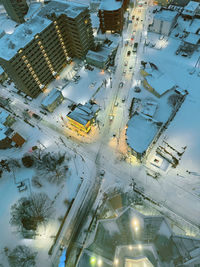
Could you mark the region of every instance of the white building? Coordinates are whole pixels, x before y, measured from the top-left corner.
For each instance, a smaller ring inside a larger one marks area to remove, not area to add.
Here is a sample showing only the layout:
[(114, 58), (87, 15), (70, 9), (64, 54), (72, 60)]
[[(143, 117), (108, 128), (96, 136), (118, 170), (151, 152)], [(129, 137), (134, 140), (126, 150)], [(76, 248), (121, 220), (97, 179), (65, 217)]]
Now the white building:
[(173, 28), (177, 20), (178, 14), (178, 12), (169, 10), (162, 10), (155, 14), (155, 15), (153, 19), (153, 23), (154, 24), (150, 25), (149, 30), (160, 34), (166, 35), (168, 36)]

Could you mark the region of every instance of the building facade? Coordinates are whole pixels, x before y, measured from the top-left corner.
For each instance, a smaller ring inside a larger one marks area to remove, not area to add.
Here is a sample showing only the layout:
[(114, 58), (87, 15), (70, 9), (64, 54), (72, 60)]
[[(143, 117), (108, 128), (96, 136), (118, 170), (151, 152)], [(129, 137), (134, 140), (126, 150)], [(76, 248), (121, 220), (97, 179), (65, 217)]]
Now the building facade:
[(102, 0), (101, 4), (100, 5), (98, 14), (100, 22), (100, 28), (103, 34), (104, 33), (107, 31), (109, 31), (119, 33), (123, 30), (124, 18), (124, 12), (128, 5), (129, 1), (125, 0)]
[(26, 0), (2, 0), (3, 5), (7, 12), (7, 13), (10, 17), (10, 18), (18, 23), (23, 23), (24, 21), (24, 17), (28, 11), (28, 6), (26, 2)]
[[(3, 36), (0, 40), (0, 63), (4, 70), (13, 81), (18, 89), (31, 97), (36, 98), (45, 88), (51, 80), (53, 80), (68, 62), (71, 57), (75, 57), (82, 58), (86, 55), (87, 51), (93, 47), (93, 37), (91, 23), (87, 6), (71, 2), (69, 3), (64, 3), (53, 1), (47, 5), (35, 16), (32, 19), (17, 27), (13, 34)], [(5, 47), (9, 48), (5, 53)]]

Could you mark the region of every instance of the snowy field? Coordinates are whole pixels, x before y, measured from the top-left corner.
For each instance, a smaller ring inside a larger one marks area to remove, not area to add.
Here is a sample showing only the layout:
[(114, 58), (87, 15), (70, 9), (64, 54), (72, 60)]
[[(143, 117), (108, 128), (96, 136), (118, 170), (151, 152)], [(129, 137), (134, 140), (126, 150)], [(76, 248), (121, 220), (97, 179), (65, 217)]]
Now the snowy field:
[[(35, 168), (25, 168), (22, 163), (19, 157), (19, 150), (11, 155), (17, 157), (21, 166), (20, 168), (14, 168), (9, 172), (4, 171), (4, 172), (0, 181), (0, 201), (1, 205), (0, 214), (1, 219), (0, 222), (0, 233), (1, 237), (0, 248), (1, 253), (0, 256), (0, 262), (6, 265), (2, 265), (7, 267), (6, 258), (3, 252), (4, 247), (13, 248), (17, 245), (28, 245), (33, 248), (34, 251), (39, 251), (38, 258), (43, 266), (46, 266), (44, 261), (48, 260), (48, 251), (53, 243), (56, 234), (63, 218), (69, 207), (70, 203), (75, 197), (82, 181), (81, 179), (87, 175), (89, 170), (84, 165), (82, 159), (79, 157), (70, 156), (70, 160), (66, 162), (69, 169), (66, 172), (66, 176), (60, 184), (50, 183), (45, 177), (45, 171), (38, 177), (38, 181), (41, 187), (35, 187), (32, 183), (32, 178), (38, 175)], [(20, 197), (28, 197), (32, 194), (42, 192), (46, 193), (51, 200), (54, 211), (53, 215), (48, 224), (38, 230), (35, 239), (23, 239), (15, 227), (10, 225), (10, 208)], [(58, 146), (54, 144), (47, 149), (43, 149), (43, 153), (51, 152), (58, 153), (63, 152), (62, 145)], [(19, 182), (24, 182), (27, 187), (24, 191), (20, 192), (17, 186)], [(7, 156), (2, 157), (2, 152), (0, 157), (8, 160)]]

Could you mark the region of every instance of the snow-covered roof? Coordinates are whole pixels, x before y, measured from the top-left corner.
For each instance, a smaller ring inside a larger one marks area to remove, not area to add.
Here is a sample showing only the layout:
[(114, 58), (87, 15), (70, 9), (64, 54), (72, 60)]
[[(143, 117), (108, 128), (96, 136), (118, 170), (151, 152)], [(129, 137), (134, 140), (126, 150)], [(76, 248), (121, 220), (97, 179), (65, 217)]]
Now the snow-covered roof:
[(36, 14), (42, 7), (42, 3), (38, 2), (33, 2), (35, 3), (31, 3), (29, 6), (28, 12), (27, 13), (24, 17), (25, 20), (31, 19), (35, 14), (36, 16)]
[(2, 140), (6, 138), (6, 136), (5, 132), (7, 131), (7, 127), (5, 126), (1, 123), (0, 124), (0, 140)]
[(109, 55), (111, 54), (112, 50), (106, 47), (102, 47), (100, 51), (96, 52), (89, 50), (86, 56), (88, 58), (90, 58), (97, 61), (102, 62), (106, 62), (108, 58)]
[(123, 3), (123, 1), (109, 0), (102, 0), (99, 8), (100, 10), (104, 10), (108, 11), (117, 10), (121, 8)]
[(94, 117), (95, 113), (99, 110), (99, 106), (95, 104), (86, 103), (85, 105), (80, 104), (72, 111), (67, 114), (67, 118), (68, 117), (78, 122), (83, 125), (87, 125), (85, 124)]
[(45, 107), (47, 107), (53, 103), (59, 96), (60, 98), (60, 95), (62, 95), (61, 91), (57, 90), (59, 89), (54, 88), (43, 100), (41, 104)]
[(0, 109), (0, 123), (4, 124), (6, 120), (10, 114), (5, 110), (1, 108)]
[(161, 10), (161, 11), (155, 14), (154, 17), (156, 19), (164, 21), (170, 21), (175, 20), (173, 19), (177, 16), (178, 12), (169, 10)]
[(198, 34), (196, 33), (200, 34), (200, 19), (194, 18), (196, 19), (192, 20), (191, 24), (186, 27), (186, 31), (189, 32), (194, 33)]
[(52, 23), (52, 21), (48, 20), (49, 19), (38, 17), (40, 16), (36, 16), (31, 19), (31, 20), (24, 23), (18, 26), (13, 33), (9, 35), (7, 34), (3, 36), (0, 40), (0, 58), (2, 58), (8, 61), (9, 60), (16, 54), (18, 50), (26, 46), (33, 39), (35, 35), (43, 31), (48, 25)]
[(96, 61), (102, 62), (106, 62), (107, 60), (107, 56), (104, 54), (100, 54), (100, 52), (96, 52), (89, 50), (86, 56), (86, 58), (89, 58)]
[(59, 0), (56, 1), (52, 1), (49, 3), (44, 7), (42, 9), (38, 14), (41, 16), (45, 16), (49, 14), (54, 13), (58, 16), (59, 16), (62, 14), (66, 14), (66, 16), (72, 18), (76, 18), (83, 10), (88, 8), (88, 5), (82, 4), (75, 2), (68, 2)]
[(1, 17), (0, 20), (1, 30), (5, 31), (5, 33), (10, 34), (12, 34), (14, 31), (17, 24), (16, 22), (12, 20), (7, 18), (8, 17)]
[(176, 84), (165, 74), (161, 72), (157, 69), (153, 68), (150, 64), (152, 63), (146, 65), (148, 66), (145, 69), (149, 75), (148, 74), (145, 78), (149, 85), (160, 95), (161, 95), (168, 91), (169, 90), (174, 88)]
[(190, 1), (184, 8), (184, 10), (188, 11), (193, 12), (199, 7), (199, 3), (194, 1)]
[(129, 145), (132, 149), (138, 153), (142, 153), (145, 152), (153, 140), (158, 131), (159, 127), (154, 120), (150, 119), (150, 118), (139, 113), (135, 113), (132, 117), (128, 122), (128, 127), (126, 133), (127, 137), (127, 141)]
[(196, 45), (196, 43), (197, 45), (200, 39), (200, 35), (192, 33), (188, 33), (190, 34), (186, 37), (185, 37), (183, 41), (188, 43)]
[(151, 101), (147, 101), (143, 106), (141, 112), (145, 115), (152, 117), (153, 117), (156, 111), (158, 104), (155, 102)]

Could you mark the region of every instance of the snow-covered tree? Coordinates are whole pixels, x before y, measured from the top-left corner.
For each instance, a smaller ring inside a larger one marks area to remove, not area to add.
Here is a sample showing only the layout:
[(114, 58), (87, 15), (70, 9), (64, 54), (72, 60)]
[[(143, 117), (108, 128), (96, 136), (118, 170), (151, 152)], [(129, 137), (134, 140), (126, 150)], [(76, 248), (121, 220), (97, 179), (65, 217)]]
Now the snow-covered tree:
[(48, 222), (48, 221), (52, 215), (54, 210), (52, 206), (52, 202), (48, 196), (44, 193), (37, 193), (33, 194), (29, 197), (24, 197), (19, 199), (11, 208), (11, 221), (10, 219), (11, 224), (15, 225), (22, 229), (24, 228), (27, 230), (36, 230), (39, 224), (43, 224)]
[(28, 267), (35, 266), (36, 264), (35, 260), (37, 253), (38, 252), (32, 252), (30, 248), (26, 246), (18, 245), (20, 246), (15, 247), (13, 250), (8, 252), (8, 260), (11, 267)]

